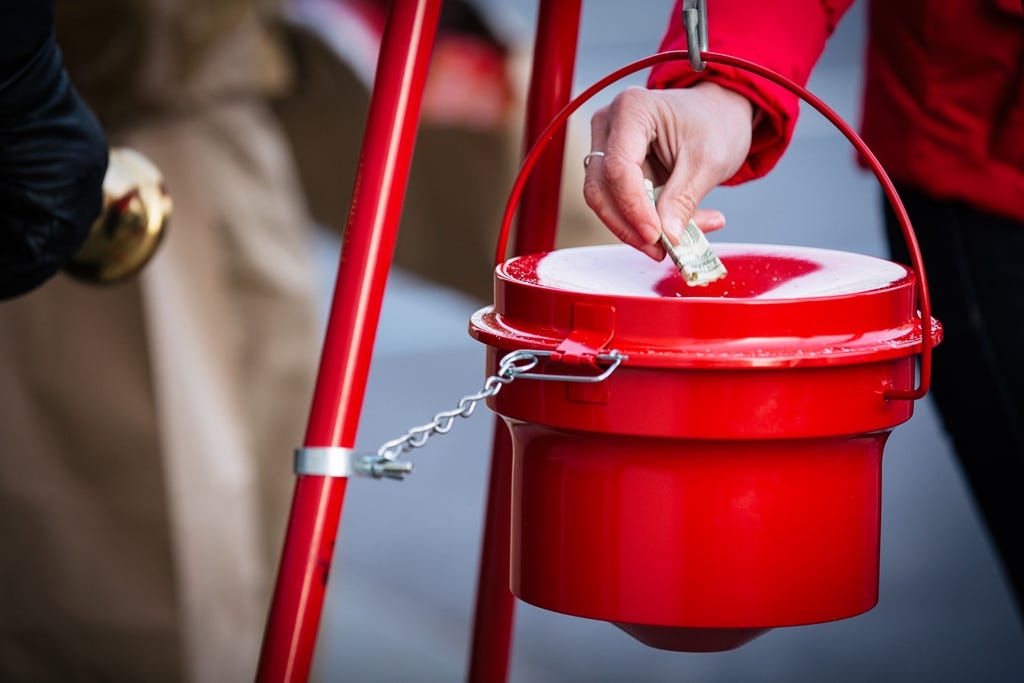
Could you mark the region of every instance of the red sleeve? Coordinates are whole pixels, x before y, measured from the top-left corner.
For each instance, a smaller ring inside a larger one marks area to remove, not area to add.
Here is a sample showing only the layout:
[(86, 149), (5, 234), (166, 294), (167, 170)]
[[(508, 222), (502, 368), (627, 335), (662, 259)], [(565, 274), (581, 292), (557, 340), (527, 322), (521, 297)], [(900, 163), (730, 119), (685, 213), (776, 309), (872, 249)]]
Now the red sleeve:
[[(753, 2), (746, 0), (708, 0), (707, 5), (710, 51), (736, 56), (769, 68), (805, 86), (810, 72), (823, 51), (826, 40), (853, 0), (791, 0), (785, 3)], [(764, 114), (753, 135), (750, 153), (744, 165), (725, 184), (733, 185), (762, 176), (774, 167), (791, 140), (799, 111), (799, 100), (782, 87), (747, 72), (731, 67), (709, 63), (704, 71), (697, 73), (690, 69), (688, 62), (680, 60), (656, 65), (652, 70), (648, 83), (651, 88), (670, 88), (687, 87), (702, 79), (707, 79), (741, 93), (753, 102)], [(686, 49), (686, 40), (681, 15), (681, 0), (677, 0), (666, 34), (661, 43), (661, 50)]]

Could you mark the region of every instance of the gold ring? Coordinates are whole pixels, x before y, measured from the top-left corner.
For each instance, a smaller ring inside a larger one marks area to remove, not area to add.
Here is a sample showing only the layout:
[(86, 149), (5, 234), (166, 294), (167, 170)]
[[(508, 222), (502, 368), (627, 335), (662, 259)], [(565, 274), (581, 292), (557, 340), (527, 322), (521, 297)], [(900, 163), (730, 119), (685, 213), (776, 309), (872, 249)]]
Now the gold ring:
[(601, 151), (594, 151), (589, 153), (583, 158), (583, 162), (584, 168), (587, 168), (593, 157), (604, 157), (605, 153)]

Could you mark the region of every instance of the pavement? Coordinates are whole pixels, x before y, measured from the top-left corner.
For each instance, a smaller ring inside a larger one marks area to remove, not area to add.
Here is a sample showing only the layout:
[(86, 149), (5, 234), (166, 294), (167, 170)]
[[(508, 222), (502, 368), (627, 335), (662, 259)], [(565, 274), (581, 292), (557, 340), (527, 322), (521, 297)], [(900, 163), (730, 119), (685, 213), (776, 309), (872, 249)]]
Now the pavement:
[[(913, 419), (894, 430), (884, 456), (880, 590), (879, 606), (864, 615), (834, 623), (776, 629), (734, 652), (685, 655), (646, 648), (609, 624), (558, 614), (518, 602), (509, 681), (513, 683), (622, 682), (847, 681), (1024, 682), (1024, 632), (998, 565), (930, 400), (918, 401)], [(404, 483), (352, 480), (349, 485), (311, 679), (320, 682), (447, 682), (465, 680), (494, 417), (484, 409), (413, 454), (417, 471)], [(468, 318), (484, 303), (394, 270), (385, 297), (357, 445), (371, 450), (477, 390), (483, 381), (483, 347), (467, 336)], [(884, 256), (878, 183), (854, 166), (851, 146), (812, 112), (805, 112), (790, 150), (771, 176), (738, 188), (715, 189), (705, 204), (725, 210), (730, 225), (715, 240), (817, 246)], [(583, 87), (617, 66), (654, 51), (671, 3), (646, 0), (632, 3), (585, 2), (578, 80)], [(864, 3), (858, 3), (840, 27), (809, 86), (847, 120), (856, 123), (864, 33)], [(315, 245), (327, 307), (339, 245), (324, 235)], [(494, 2), (529, 25), (533, 20), (526, 2)]]

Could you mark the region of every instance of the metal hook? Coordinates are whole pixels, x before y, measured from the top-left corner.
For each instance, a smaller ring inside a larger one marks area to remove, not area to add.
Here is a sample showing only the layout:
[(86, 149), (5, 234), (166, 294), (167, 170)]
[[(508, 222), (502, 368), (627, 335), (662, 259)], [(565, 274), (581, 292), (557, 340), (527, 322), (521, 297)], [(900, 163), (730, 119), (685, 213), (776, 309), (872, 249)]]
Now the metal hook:
[[(514, 378), (521, 379), (556, 381), (561, 381), (573, 383), (599, 383), (608, 378), (628, 357), (617, 350), (612, 350), (606, 353), (596, 354), (593, 360), (609, 364), (599, 375), (581, 375), (547, 374), (528, 372), (529, 367), (516, 372)], [(533, 358), (534, 362), (530, 369), (535, 365), (538, 358), (548, 358), (556, 355), (556, 351), (538, 350), (521, 350), (509, 355), (520, 354), (526, 357)]]
[(694, 71), (699, 72), (705, 70), (706, 63), (699, 54), (708, 50), (708, 34), (706, 4), (706, 0), (683, 0), (682, 18), (685, 30), (689, 55), (689, 62)]

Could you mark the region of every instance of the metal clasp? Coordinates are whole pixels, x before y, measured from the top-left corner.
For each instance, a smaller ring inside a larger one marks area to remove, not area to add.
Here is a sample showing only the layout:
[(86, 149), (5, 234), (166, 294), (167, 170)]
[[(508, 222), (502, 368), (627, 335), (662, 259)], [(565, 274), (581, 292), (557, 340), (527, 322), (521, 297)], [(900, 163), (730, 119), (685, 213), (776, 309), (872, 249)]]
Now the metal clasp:
[[(595, 361), (610, 364), (599, 375), (583, 375), (549, 374), (533, 372), (518, 372), (515, 377), (521, 379), (560, 381), (578, 383), (596, 383), (601, 382), (608, 378), (628, 357), (617, 350), (612, 350), (606, 353), (596, 354), (593, 357)], [(557, 352), (541, 350), (519, 350), (505, 357), (506, 360), (511, 356), (517, 359), (528, 358), (536, 359), (557, 356)]]
[(706, 0), (683, 0), (682, 18), (685, 30), (689, 55), (689, 62), (694, 71), (699, 72), (705, 70), (706, 64), (699, 53), (708, 51), (708, 36)]

